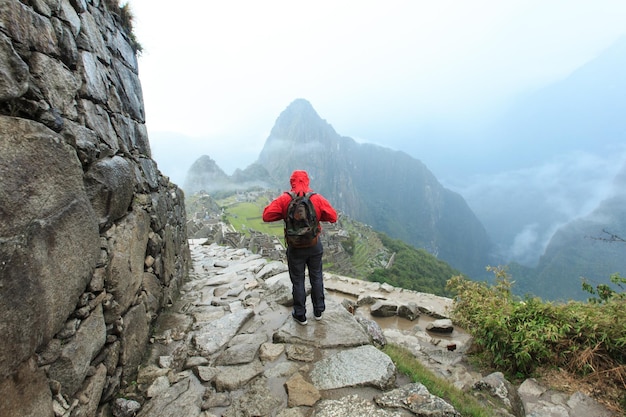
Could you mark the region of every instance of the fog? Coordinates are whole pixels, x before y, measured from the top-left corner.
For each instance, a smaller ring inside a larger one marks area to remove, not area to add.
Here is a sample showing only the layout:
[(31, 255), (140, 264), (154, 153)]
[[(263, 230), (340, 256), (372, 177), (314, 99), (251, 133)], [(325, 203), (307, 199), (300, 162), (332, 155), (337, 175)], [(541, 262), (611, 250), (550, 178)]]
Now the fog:
[(506, 171), (491, 175), (478, 175), (458, 180), (457, 184), (443, 184), (462, 195), (487, 229), (498, 248), (498, 256), (507, 261), (516, 261), (527, 266), (534, 266), (557, 229), (572, 220), (589, 215), (601, 201), (612, 196), (616, 191), (613, 185), (615, 177), (626, 162), (626, 148), (622, 148), (619, 152), (596, 154), (584, 152), (567, 152), (540, 165), (516, 170)]
[(611, 77), (626, 66), (626, 50), (619, 49), (603, 67), (590, 65), (626, 35), (626, 3), (620, 0), (559, 0), (552, 2), (533, 0), (458, 2), (371, 1), (302, 3), (283, 0), (266, 3), (249, 1), (211, 2), (178, 1), (175, 6), (154, 0), (130, 0), (136, 36), (143, 47), (138, 63), (151, 147), (160, 169), (176, 183), (183, 184), (186, 171), (199, 156), (207, 154), (228, 174), (255, 162), (279, 114), (296, 98), (305, 98), (339, 135), (405, 152), (424, 163), (445, 186), (462, 194), (488, 230), (503, 258), (534, 264), (556, 227), (591, 211), (608, 193), (608, 186), (624, 160), (625, 126), (612, 123), (624, 115), (625, 80)]

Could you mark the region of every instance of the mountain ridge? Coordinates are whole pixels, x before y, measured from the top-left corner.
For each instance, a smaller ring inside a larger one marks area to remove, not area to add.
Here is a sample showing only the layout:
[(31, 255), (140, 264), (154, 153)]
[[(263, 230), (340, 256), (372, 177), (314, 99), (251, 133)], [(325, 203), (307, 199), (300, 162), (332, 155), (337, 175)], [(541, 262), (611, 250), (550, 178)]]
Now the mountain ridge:
[(480, 277), (489, 261), (490, 241), (484, 228), (461, 195), (443, 187), (423, 163), (405, 153), (370, 144), (360, 144), (351, 138), (339, 135), (330, 124), (320, 117), (309, 102), (304, 99), (296, 99), (279, 115), (254, 166), (264, 168), (269, 173), (268, 186), (287, 190), (289, 186), (289, 178), (294, 169), (306, 169), (310, 175), (312, 188), (326, 196), (339, 209), (353, 218), (387, 234), (393, 238), (400, 239), (416, 247), (425, 249), (469, 276)]

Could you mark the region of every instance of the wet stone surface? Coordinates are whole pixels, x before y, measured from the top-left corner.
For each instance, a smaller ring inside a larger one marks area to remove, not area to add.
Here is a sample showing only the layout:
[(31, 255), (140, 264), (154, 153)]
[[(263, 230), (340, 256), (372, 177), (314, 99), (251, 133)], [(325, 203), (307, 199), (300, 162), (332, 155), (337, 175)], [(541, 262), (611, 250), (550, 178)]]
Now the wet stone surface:
[[(436, 373), (461, 388), (470, 390), (484, 377), (466, 367), (464, 355), (470, 343), (470, 337), (447, 319), (452, 300), (325, 273), (327, 309), (320, 321), (314, 320), (309, 298), (307, 326), (295, 322), (291, 316), (291, 286), (285, 266), (279, 262), (267, 261), (247, 250), (202, 244), (202, 240), (190, 240), (193, 269), (179, 299), (159, 317), (151, 339), (151, 348), (139, 370), (137, 384), (122, 393), (129, 401), (135, 400), (141, 404), (138, 416), (162, 417), (167, 416), (270, 416), (283, 417), (322, 416), (457, 416), (456, 410), (443, 400), (430, 394), (424, 386), (397, 372), (394, 364), (379, 348), (387, 342), (405, 347)], [(545, 401), (538, 388), (524, 391), (534, 415), (541, 415), (542, 405), (531, 402), (533, 397)], [(373, 313), (382, 306), (394, 306), (399, 315)], [(428, 331), (442, 324), (445, 320), (445, 332)], [(499, 415), (515, 415), (512, 408)], [(587, 407), (590, 402), (569, 401)], [(488, 392), (488, 381), (479, 385)]]

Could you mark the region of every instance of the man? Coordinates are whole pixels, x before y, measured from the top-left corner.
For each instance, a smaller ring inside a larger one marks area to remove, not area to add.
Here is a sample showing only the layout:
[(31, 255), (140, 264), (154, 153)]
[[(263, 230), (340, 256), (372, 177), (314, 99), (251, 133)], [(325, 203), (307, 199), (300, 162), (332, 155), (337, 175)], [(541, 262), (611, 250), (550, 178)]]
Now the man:
[[(292, 284), (292, 291), (294, 302), (292, 315), (296, 322), (302, 325), (307, 325), (306, 310), (305, 268), (308, 267), (309, 277), (311, 288), (311, 299), (316, 320), (321, 320), (325, 307), (322, 262), (323, 249), (319, 233), (310, 247), (297, 248), (293, 246), (287, 246), (287, 256), (289, 273)], [(286, 219), (288, 207), (291, 201), (291, 197), (286, 191), (271, 202), (263, 211), (263, 221), (270, 222)], [(322, 221), (334, 223), (337, 219), (337, 214), (335, 210), (327, 200), (319, 194), (314, 194), (309, 198), (315, 209), (318, 222)], [(295, 170), (290, 177), (291, 192), (301, 195), (312, 191), (309, 186), (309, 178), (307, 172), (302, 170)], [(321, 224), (318, 229), (321, 231)]]

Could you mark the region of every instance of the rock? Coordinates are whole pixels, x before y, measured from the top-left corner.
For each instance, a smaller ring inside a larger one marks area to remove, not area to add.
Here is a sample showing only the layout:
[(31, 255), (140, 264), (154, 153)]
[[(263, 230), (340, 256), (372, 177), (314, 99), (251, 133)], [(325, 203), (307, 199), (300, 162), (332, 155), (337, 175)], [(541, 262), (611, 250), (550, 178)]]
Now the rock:
[(154, 381), (146, 391), (146, 395), (149, 399), (157, 396), (167, 390), (170, 386), (169, 380), (167, 376), (160, 376), (154, 380)]
[(203, 382), (211, 382), (219, 372), (220, 371), (216, 368), (212, 366), (198, 366), (196, 369), (196, 373), (199, 379)]
[(113, 403), (112, 408), (112, 412), (114, 417), (134, 417), (141, 407), (141, 406), (138, 402), (134, 400), (130, 400), (123, 398), (117, 398)]
[(241, 344), (236, 344), (227, 348), (224, 352), (221, 353), (215, 361), (216, 365), (236, 365), (250, 363), (255, 358), (261, 344), (247, 343), (243, 343)]
[(159, 356), (158, 361), (158, 365), (162, 368), (171, 368), (173, 363), (173, 359), (172, 356), (168, 355), (164, 356)]
[(103, 393), (107, 376), (107, 368), (101, 363), (96, 369), (95, 374), (88, 378), (75, 397), (80, 399), (72, 415), (78, 417), (90, 417), (95, 415)]
[(315, 356), (315, 352), (314, 348), (306, 345), (290, 344), (285, 349), (286, 356), (291, 360), (303, 362), (312, 362)]
[(379, 317), (389, 317), (397, 315), (398, 308), (397, 304), (387, 300), (380, 300), (373, 304), (370, 308), (370, 312), (372, 316)]
[(121, 340), (120, 361), (123, 366), (124, 372), (124, 376), (130, 380), (134, 379), (143, 356), (143, 347), (147, 345), (149, 333), (149, 323), (144, 304), (138, 304), (130, 309), (124, 316), (124, 321), (125, 325), (121, 335)]
[(213, 265), (214, 266), (218, 268), (226, 268), (229, 266), (229, 262), (227, 261), (222, 260), (218, 260), (214, 262)]
[(283, 262), (274, 261), (266, 264), (263, 267), (256, 275), (256, 279), (265, 280), (269, 277), (275, 276), (282, 272), (286, 272), (288, 269), (287, 265)]
[(429, 331), (439, 333), (452, 333), (454, 329), (451, 319), (439, 319), (430, 323), (426, 326), (426, 330)]
[(370, 294), (363, 294), (359, 295), (356, 302), (357, 306), (370, 305), (371, 305), (375, 304), (378, 300), (377, 298)]
[(570, 398), (567, 402), (567, 404), (571, 411), (570, 413), (570, 417), (586, 417), (590, 416), (599, 417), (611, 417), (611, 413), (600, 405), (596, 400), (577, 390)]
[(542, 386), (533, 378), (529, 378), (524, 381), (517, 390), (518, 393), (523, 403), (527, 417), (555, 416), (582, 417), (596, 416), (601, 417), (612, 417), (612, 413), (595, 400), (584, 394), (579, 392), (572, 394), (569, 398), (560, 393), (550, 390)]
[(256, 416), (269, 416), (281, 405), (282, 401), (278, 398), (269, 390), (267, 380), (260, 378), (254, 381), (245, 391), (241, 396), (237, 398), (223, 415), (223, 417)]
[(147, 402), (142, 408), (136, 417), (168, 417), (195, 416), (199, 414), (201, 410), (202, 399), (205, 389), (193, 374), (189, 375)]
[(287, 380), (285, 384), (288, 396), (288, 407), (309, 406), (313, 406), (321, 397), (320, 393), (313, 385), (306, 381), (304, 379), (301, 374), (297, 373)]
[(518, 388), (518, 394), (524, 399), (536, 399), (540, 397), (543, 393), (547, 391), (547, 389), (539, 384), (535, 378), (529, 378), (524, 381)]
[(416, 320), (420, 316), (420, 312), (419, 308), (416, 303), (407, 303), (409, 304), (404, 304), (399, 307), (397, 312), (398, 316), (405, 318), (412, 321)]
[(260, 359), (265, 362), (272, 362), (276, 360), (285, 350), (284, 344), (264, 343), (260, 346), (259, 355)]
[(267, 335), (260, 333), (243, 333), (234, 336), (227, 345), (227, 349), (228, 348), (236, 347), (240, 345), (248, 345), (257, 346), (257, 350), (260, 346), (260, 345), (267, 341)]
[(290, 408), (286, 408), (282, 410), (275, 416), (278, 417), (306, 417), (305, 413), (299, 409)]
[(418, 416), (441, 417), (461, 417), (461, 414), (456, 411), (452, 406), (442, 399), (436, 396), (432, 395), (424, 385), (419, 383), (413, 383), (376, 396), (374, 398), (375, 403), (382, 407), (397, 409), (405, 409)]
[(46, 375), (42, 368), (37, 367), (33, 360), (29, 360), (22, 365), (14, 375), (15, 380), (10, 378), (0, 382), (0, 415), (5, 416), (44, 416), (48, 417), (53, 415), (53, 404), (52, 397)]
[(524, 406), (517, 391), (509, 381), (505, 379), (504, 375), (500, 372), (495, 372), (488, 375), (473, 385), (474, 390), (487, 392), (496, 399), (510, 412), (517, 417), (524, 417), (525, 413)]
[(215, 387), (218, 392), (233, 391), (238, 389), (263, 372), (263, 366), (259, 360), (256, 360), (248, 364), (232, 366), (217, 366), (218, 373), (214, 380)]
[[(2, 290), (0, 294), (0, 309), (2, 313), (0, 332), (3, 336), (0, 342), (0, 379), (13, 373), (40, 347), (50, 341), (75, 310), (76, 302), (89, 283), (100, 252), (98, 221), (85, 192), (83, 181), (83, 170), (74, 149), (63, 141), (61, 136), (37, 121), (0, 115), (0, 171), (2, 178), (0, 193), (2, 220), (0, 224), (2, 271)], [(50, 46), (55, 45), (54, 31), (47, 33), (50, 23), (19, 2), (10, 1), (0, 4), (3, 33), (11, 29), (27, 31)], [(0, 56), (7, 46), (6, 35), (1, 35)], [(42, 27), (34, 29), (32, 19), (41, 20)], [(0, 69), (3, 75), (6, 62), (1, 62)]]
[(188, 369), (200, 366), (206, 365), (210, 362), (205, 358), (201, 356), (195, 356), (187, 358), (185, 365), (185, 369)]
[(388, 356), (371, 345), (367, 345), (355, 348), (342, 350), (335, 354), (321, 360), (314, 364), (310, 377), (313, 384), (318, 390), (324, 390), (348, 387), (365, 386), (371, 386), (383, 389), (390, 388), (395, 381), (396, 367)]
[(362, 326), (366, 333), (370, 336), (372, 343), (379, 347), (384, 347), (387, 342), (382, 330), (377, 322), (365, 318), (360, 316), (355, 316), (355, 318), (360, 325)]
[(347, 299), (344, 298), (341, 302), (342, 307), (344, 307), (349, 313), (354, 315), (355, 314), (358, 307), (358, 306), (354, 301)]
[(153, 383), (156, 379), (169, 373), (169, 369), (164, 369), (159, 367), (155, 365), (149, 365), (139, 368), (137, 376), (137, 383), (140, 387), (143, 386), (147, 387)]
[(75, 336), (67, 341), (63, 346), (60, 357), (51, 365), (48, 371), (50, 378), (60, 382), (62, 386), (62, 392), (71, 396), (79, 389), (87, 375), (91, 361), (95, 358), (97, 354), (104, 346), (106, 339), (106, 329), (101, 305), (98, 306), (87, 319), (83, 321), (77, 331)]
[(126, 159), (117, 155), (110, 158), (104, 158), (99, 160), (90, 166), (89, 170), (85, 174), (85, 186), (92, 205), (99, 219), (100, 227), (105, 228), (109, 226), (115, 221), (127, 214), (131, 202), (133, 197), (135, 185), (135, 178), (132, 164)]
[(234, 313), (223, 316), (223, 317), (208, 324), (194, 332), (193, 341), (196, 348), (204, 355), (210, 355), (216, 352), (229, 341), (251, 317), (254, 316), (254, 311), (247, 309), (243, 309)]
[[(292, 287), (288, 272), (284, 272), (274, 276), (266, 280), (264, 286), (266, 289), (264, 296), (265, 300), (269, 302), (274, 302), (286, 306), (292, 306), (293, 302)], [(310, 292), (310, 288), (307, 288), (307, 296)]]
[[(328, 299), (326, 302), (326, 309), (323, 320), (318, 322), (312, 322), (306, 326), (298, 325), (290, 316), (286, 321), (273, 335), (273, 343), (285, 343), (304, 344), (322, 348), (343, 347), (349, 347), (365, 345), (370, 343), (369, 337), (353, 316), (337, 303)], [(332, 331), (325, 331), (322, 329), (332, 329)], [(322, 333), (324, 337), (319, 337), (321, 331)]]
[(324, 400), (319, 402), (315, 407), (315, 417), (357, 416), (378, 417), (403, 417), (402, 413), (395, 411), (390, 411), (381, 409), (371, 402), (357, 395), (350, 395), (337, 400)]
[(264, 376), (268, 378), (279, 378), (288, 377), (294, 374), (302, 369), (301, 365), (291, 361), (286, 362), (278, 363), (276, 365), (270, 368), (265, 370)]

